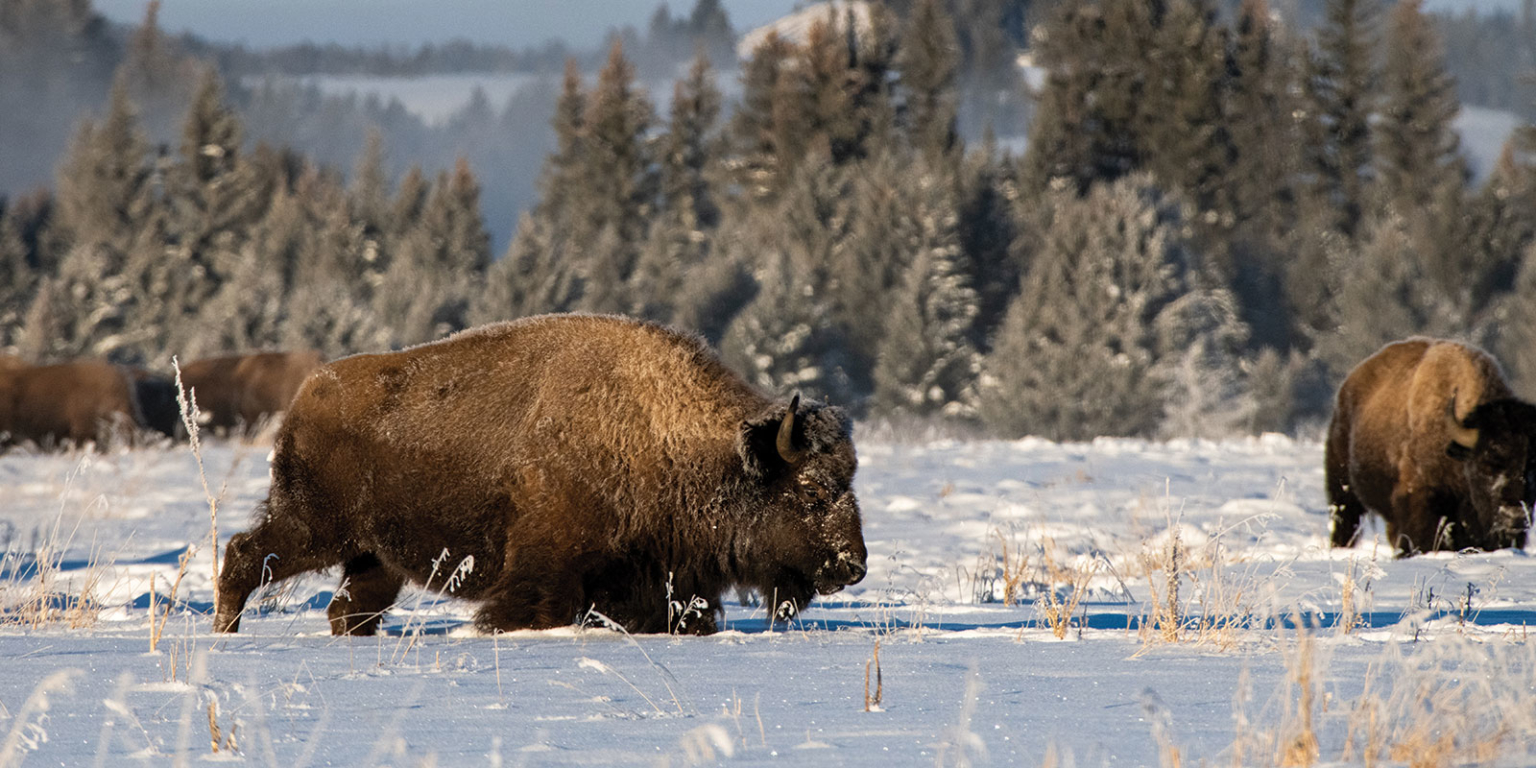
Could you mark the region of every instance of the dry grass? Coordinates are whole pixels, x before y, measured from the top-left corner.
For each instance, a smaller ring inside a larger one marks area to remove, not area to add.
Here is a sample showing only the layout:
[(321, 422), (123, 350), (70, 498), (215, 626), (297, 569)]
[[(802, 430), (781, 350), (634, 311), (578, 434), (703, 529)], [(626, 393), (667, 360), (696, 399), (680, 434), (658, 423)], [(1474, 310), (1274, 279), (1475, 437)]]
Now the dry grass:
[[(874, 645), (873, 658), (865, 665), (864, 694), (864, 712), (883, 711), (881, 706), (883, 699), (883, 677), (879, 659), (880, 642), (877, 638)], [(871, 674), (871, 667), (873, 667), (875, 685), (873, 695), (870, 690)]]
[(1336, 763), (1371, 767), (1385, 764), (1424, 768), (1446, 768), (1457, 765), (1520, 764), (1536, 741), (1536, 648), (1525, 642), (1500, 639), (1475, 641), (1458, 636), (1443, 636), (1431, 642), (1387, 645), (1364, 673), (1359, 692), (1343, 700), (1328, 688), (1330, 653), (1312, 628), (1293, 615), (1294, 632), (1281, 648), (1287, 674), (1258, 713), (1250, 713), (1246, 672), (1234, 709), (1235, 738), (1229, 752), (1232, 766), (1308, 766)]
[[(1087, 595), (1090, 582), (1098, 574), (1099, 560), (1089, 559), (1086, 566), (1077, 566), (1058, 560), (1054, 538), (1043, 537), (1039, 549), (1043, 582), (1036, 603), (1038, 619), (1051, 629), (1056, 639), (1065, 639), (1072, 625), (1072, 619), (1081, 603)], [(1065, 597), (1058, 590), (1058, 585), (1065, 585)]]
[[(209, 507), (209, 517), (210, 525), (208, 542), (210, 547), (212, 584), (217, 585), (219, 573), (218, 535), (217, 531), (218, 505), (227, 487), (222, 488), (218, 497), (212, 494), (208, 482), (202, 454), (199, 425), (201, 420), (201, 412), (196, 403), (195, 393), (185, 387), (177, 358), (173, 355), (172, 360), (177, 391), (177, 401), (182, 422), (188, 433), (189, 447), (196, 461), (199, 480)], [(218, 607), (218, 590), (214, 588), (213, 608), (216, 615)]]
[[(195, 551), (190, 544), (180, 557), (177, 575), (171, 582), (169, 591), (163, 601), (157, 601), (156, 583), (158, 579), (158, 574), (151, 574), (149, 587), (150, 653), (157, 652), (159, 644), (163, 636), (165, 626), (168, 621), (175, 606), (178, 591)], [(162, 614), (158, 609), (159, 603), (165, 606)]]
[[(100, 618), (104, 580), (113, 569), (116, 556), (105, 552), (99, 544), (93, 544), (83, 567), (66, 571), (63, 558), (73, 545), (81, 522), (88, 514), (75, 515), (75, 525), (67, 532), (63, 530), (63, 520), (74, 496), (72, 488), (85, 467), (94, 457), (87, 454), (74, 464), (59, 491), (59, 507), (51, 526), (33, 532), (30, 543), (23, 545), (7, 536), (0, 559), (0, 573), (6, 574), (0, 582), (0, 625), (39, 629), (61, 625), (76, 630), (93, 628)], [(107, 505), (105, 499), (98, 495), (86, 502), (85, 512)]]
[(1157, 644), (1187, 643), (1229, 650), (1242, 646), (1245, 640), (1264, 640), (1266, 634), (1255, 635), (1251, 630), (1267, 626), (1274, 614), (1275, 574), (1260, 572), (1258, 563), (1234, 570), (1232, 564), (1241, 560), (1241, 555), (1230, 550), (1225, 541), (1228, 534), (1255, 521), (1245, 520), (1206, 535), (1203, 541), (1192, 547), (1185, 539), (1181, 518), (1168, 514), (1166, 529), (1141, 542), (1139, 550), (1131, 559), (1148, 589), (1149, 597), (1138, 633), (1144, 651)]
[[(974, 570), (970, 574), (972, 585), (970, 595), (977, 602), (986, 603), (1000, 600), (1005, 606), (1011, 607), (1019, 605), (1026, 589), (1030, 570), (1030, 559), (1025, 546), (1018, 539), (1017, 530), (1006, 531), (1001, 527), (993, 527), (990, 538), (996, 540), (997, 549), (987, 546), (978, 556)], [(963, 568), (957, 575), (957, 583), (963, 583)]]

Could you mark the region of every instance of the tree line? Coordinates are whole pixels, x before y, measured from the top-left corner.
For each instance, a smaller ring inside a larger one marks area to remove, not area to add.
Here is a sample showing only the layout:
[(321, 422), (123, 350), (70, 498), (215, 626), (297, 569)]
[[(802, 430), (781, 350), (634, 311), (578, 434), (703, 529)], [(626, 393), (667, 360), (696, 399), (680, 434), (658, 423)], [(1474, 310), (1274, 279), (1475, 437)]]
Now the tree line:
[(728, 110), (709, 58), (697, 56), (659, 115), (619, 40), (595, 79), (568, 65), (553, 105), (554, 148), (504, 256), (493, 260), (480, 211), (480, 183), (467, 160), (446, 172), (390, 174), (382, 135), (371, 133), (347, 178), (293, 151), (249, 144), (215, 69), (201, 72), (173, 153), (145, 141), (130, 76), (120, 75), (105, 112), (77, 129), (53, 192), (11, 201), (0, 218), (0, 344), (36, 361), (89, 355), (149, 366), (217, 352), (308, 346), (331, 356), (417, 344), (473, 324), (551, 311), (624, 312), (698, 331), (746, 378), (772, 391), (804, 390), (891, 423), (1076, 440), (1099, 435), (1210, 436), (1289, 428), (1326, 413), (1333, 384), (1383, 342), (1417, 333), (1459, 337), (1490, 346), (1524, 388), (1536, 385), (1536, 129), (1521, 132), (1484, 183), (1472, 185), (1451, 124), (1459, 106), (1434, 25), (1414, 0), (1381, 9), (1370, 0), (1328, 0), (1323, 21), (1308, 34), (1279, 24), (1263, 0), (1223, 13), (1207, 0), (1061, 2), (1033, 28), (1031, 54), (1043, 72), (1026, 150), (1015, 156), (987, 140), (966, 143), (958, 126), (963, 93), (997, 86), (964, 65), (963, 29), (944, 0), (915, 0), (900, 13), (877, 4), (865, 18), (832, 13), (797, 41), (771, 35), (740, 67), (741, 98)]

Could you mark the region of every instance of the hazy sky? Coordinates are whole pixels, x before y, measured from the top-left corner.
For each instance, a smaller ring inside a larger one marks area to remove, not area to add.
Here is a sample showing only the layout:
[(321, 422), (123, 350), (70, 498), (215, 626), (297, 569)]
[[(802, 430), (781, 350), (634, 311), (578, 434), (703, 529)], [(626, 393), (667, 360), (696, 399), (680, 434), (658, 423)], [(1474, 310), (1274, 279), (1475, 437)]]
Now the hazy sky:
[[(580, 48), (598, 44), (609, 29), (627, 24), (643, 30), (660, 0), (161, 0), (161, 27), (173, 32), (188, 30), (219, 41), (241, 41), (257, 47), (295, 43), (305, 40), (351, 44), (442, 42), (456, 37), (520, 47), (559, 37)], [(746, 31), (812, 0), (722, 0), (737, 31)], [(1523, 0), (1426, 0), (1426, 9), (1440, 11), (1518, 9)], [(145, 0), (94, 0), (95, 7), (114, 21), (135, 22), (143, 17)], [(688, 13), (695, 0), (672, 0), (668, 4), (675, 16)]]
[[(442, 42), (456, 37), (520, 47), (559, 37), (581, 48), (598, 44), (609, 29), (627, 24), (643, 30), (660, 0), (161, 0), (160, 25), (170, 32), (190, 31), (217, 41), (241, 41), (254, 46), (282, 45), (306, 40), (352, 44)], [(795, 0), (722, 0), (735, 26), (740, 32), (782, 15), (796, 6)], [(146, 0), (94, 0), (94, 7), (111, 19), (127, 22), (142, 20)], [(674, 15), (684, 15), (692, 9), (695, 0), (673, 0), (668, 4)]]

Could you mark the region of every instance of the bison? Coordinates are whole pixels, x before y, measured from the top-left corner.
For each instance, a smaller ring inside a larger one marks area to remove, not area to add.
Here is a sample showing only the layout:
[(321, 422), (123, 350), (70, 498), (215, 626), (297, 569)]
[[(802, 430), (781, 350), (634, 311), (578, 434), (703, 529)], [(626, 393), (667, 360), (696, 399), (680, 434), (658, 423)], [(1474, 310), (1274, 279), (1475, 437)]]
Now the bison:
[(1430, 550), (1525, 547), (1530, 508), (1536, 488), (1536, 452), (1531, 444), (1536, 433), (1536, 406), (1514, 398), (1496, 361), (1481, 349), (1450, 341), (1415, 338), (1387, 345), (1354, 369), (1340, 387), (1325, 449), (1326, 484), (1331, 513), (1333, 546), (1353, 546), (1364, 514), (1374, 512), (1385, 518), (1388, 541), (1404, 556)]
[(436, 342), (392, 353), (356, 355), (330, 364), (306, 379), (277, 434), (271, 466), (272, 484), (253, 530), (231, 537), (218, 583), (215, 629), (236, 632), (245, 600), (260, 585), (341, 564), (342, 581), (328, 610), (332, 633), (371, 634), (407, 579), (479, 602), (475, 623), (487, 632), (568, 625), (594, 611), (633, 632), (715, 632), (723, 593), (734, 586), (759, 590), (778, 618), (800, 611), (813, 599), (862, 580), (867, 554), (852, 483), (857, 463), (849, 419), (841, 409), (798, 398), (772, 401), (726, 368), (701, 340), (663, 327), (616, 316), (548, 315), (468, 330)]
[(286, 410), (305, 377), (324, 363), (318, 351), (269, 352), (202, 359), (189, 364), (181, 370), (182, 385), (193, 392), (206, 426), (218, 432), (237, 432), (254, 429), (267, 420)]
[(43, 366), (18, 365), (13, 361), (0, 367), (0, 445), (30, 441), (45, 447), (70, 443), (82, 446), (90, 441), (102, 447), (117, 439), (131, 439), (134, 431), (146, 422), (139, 400), (142, 388), (136, 372), (102, 361), (79, 361)]

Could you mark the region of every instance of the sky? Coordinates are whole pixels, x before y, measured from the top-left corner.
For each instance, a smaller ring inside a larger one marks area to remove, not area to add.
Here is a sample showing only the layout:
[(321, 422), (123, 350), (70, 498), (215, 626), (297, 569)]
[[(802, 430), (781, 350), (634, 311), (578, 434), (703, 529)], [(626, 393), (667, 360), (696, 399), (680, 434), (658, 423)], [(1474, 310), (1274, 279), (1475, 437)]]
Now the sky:
[[(264, 47), (309, 41), (357, 44), (440, 42), (456, 38), (521, 47), (559, 38), (579, 48), (600, 44), (609, 29), (627, 24), (643, 30), (660, 0), (362, 0), (161, 0), (161, 26), (172, 32), (189, 30), (207, 38)], [(737, 30), (746, 31), (786, 13), (806, 0), (722, 0)], [(1523, 0), (1426, 0), (1426, 8), (1435, 11), (1518, 9)], [(111, 19), (131, 23), (142, 19), (146, 0), (95, 0), (95, 7)], [(668, 4), (675, 15), (685, 15), (693, 7), (693, 0), (673, 0)]]
[[(188, 30), (210, 39), (264, 47), (309, 41), (357, 44), (441, 42), (456, 38), (521, 47), (559, 38), (577, 47), (597, 46), (611, 28), (630, 24), (643, 31), (660, 0), (359, 0), (161, 0), (160, 25), (171, 33)], [(783, 15), (796, 6), (796, 0), (722, 0), (735, 26), (741, 32)], [(146, 0), (94, 0), (95, 8), (113, 20), (132, 23), (142, 19)], [(685, 15), (693, 8), (693, 0), (673, 0), (668, 4), (674, 15)]]

